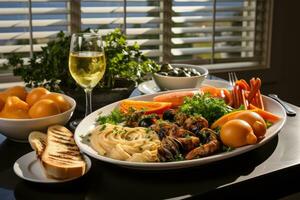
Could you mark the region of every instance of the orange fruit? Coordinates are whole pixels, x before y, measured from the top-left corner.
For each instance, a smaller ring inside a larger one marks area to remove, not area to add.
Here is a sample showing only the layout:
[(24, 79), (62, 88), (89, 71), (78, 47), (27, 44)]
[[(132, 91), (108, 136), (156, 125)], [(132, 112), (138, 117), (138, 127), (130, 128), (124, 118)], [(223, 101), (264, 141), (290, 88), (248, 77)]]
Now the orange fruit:
[(42, 99), (50, 99), (54, 101), (59, 107), (61, 112), (64, 112), (70, 109), (71, 107), (70, 103), (62, 96), (64, 95), (53, 93), (48, 93), (50, 94), (46, 94), (40, 97), (40, 101)]
[(267, 127), (265, 122), (263, 118), (258, 114), (254, 112), (250, 111), (246, 111), (239, 113), (233, 117), (236, 119), (240, 119), (245, 121), (249, 123), (249, 124), (252, 128), (254, 132), (254, 134), (258, 137), (263, 137), (266, 133)]
[(7, 98), (6, 103), (5, 103), (1, 113), (0, 112), (0, 117), (6, 118), (10, 118), (19, 119), (29, 118), (28, 114), (29, 106), (26, 102), (22, 101), (19, 97), (15, 96), (10, 96), (8, 97)]
[(7, 112), (2, 112), (0, 113), (0, 117), (4, 118), (17, 119), (26, 119), (30, 118), (28, 114), (29, 113), (23, 110), (15, 110), (17, 111)]
[(41, 99), (43, 100), (38, 100), (29, 110), (29, 116), (32, 118), (37, 118), (49, 116), (55, 115), (60, 113), (60, 109), (58, 105), (52, 100), (48, 99)]
[(15, 86), (13, 87), (12, 87), (8, 89), (3, 92), (4, 93), (6, 94), (6, 97), (11, 96), (16, 96), (20, 98), (21, 100), (25, 101), (27, 94), (27, 90), (26, 92), (25, 87), (21, 86)]
[(7, 99), (3, 109), (2, 112), (13, 112), (17, 110), (22, 110), (26, 112), (28, 112), (29, 108), (29, 106), (26, 102), (22, 101), (19, 97), (15, 96), (9, 96)]
[(257, 142), (257, 138), (254, 133), (252, 128), (246, 121), (238, 119), (234, 119), (225, 123), (222, 127), (220, 133), (220, 137), (223, 144), (227, 145), (227, 146), (236, 148), (250, 144), (254, 144)]
[(31, 106), (40, 99), (40, 97), (46, 94), (50, 93), (48, 90), (42, 87), (37, 87), (39, 88), (35, 88), (31, 90), (28, 94), (26, 98), (26, 102)]

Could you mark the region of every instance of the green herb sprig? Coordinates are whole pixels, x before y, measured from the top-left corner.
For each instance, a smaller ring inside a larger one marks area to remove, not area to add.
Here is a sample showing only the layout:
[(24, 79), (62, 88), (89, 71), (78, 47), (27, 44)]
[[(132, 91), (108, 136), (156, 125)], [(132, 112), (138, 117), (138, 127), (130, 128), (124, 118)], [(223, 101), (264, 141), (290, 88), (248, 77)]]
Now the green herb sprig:
[(102, 117), (101, 113), (96, 121), (97, 123), (101, 125), (103, 124), (110, 123), (108, 124), (113, 124), (115, 125), (120, 123), (126, 120), (126, 119), (125, 115), (121, 112), (120, 111), (118, 108), (115, 108), (109, 115), (103, 116)]
[(211, 97), (209, 93), (202, 95), (201, 94), (197, 94), (190, 98), (186, 98), (183, 104), (180, 108), (179, 111), (188, 115), (200, 115), (207, 119), (209, 123), (210, 124), (211, 124), (216, 120), (222, 116), (232, 111), (232, 108), (227, 105), (223, 99), (215, 98)]

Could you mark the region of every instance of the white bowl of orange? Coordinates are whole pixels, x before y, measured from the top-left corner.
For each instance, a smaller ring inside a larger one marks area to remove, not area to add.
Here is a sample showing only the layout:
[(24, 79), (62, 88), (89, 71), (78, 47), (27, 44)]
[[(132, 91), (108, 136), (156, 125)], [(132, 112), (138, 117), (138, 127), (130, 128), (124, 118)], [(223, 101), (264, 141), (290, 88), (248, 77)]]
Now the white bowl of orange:
[(76, 106), (76, 103), (74, 99), (66, 95), (58, 93), (51, 92), (41, 87), (32, 89), (31, 91), (27, 92), (25, 88), (21, 86), (15, 86), (0, 93), (0, 133), (4, 135), (11, 140), (27, 142), (28, 140), (28, 136), (31, 131), (45, 131), (48, 126), (56, 124), (65, 125), (70, 119)]

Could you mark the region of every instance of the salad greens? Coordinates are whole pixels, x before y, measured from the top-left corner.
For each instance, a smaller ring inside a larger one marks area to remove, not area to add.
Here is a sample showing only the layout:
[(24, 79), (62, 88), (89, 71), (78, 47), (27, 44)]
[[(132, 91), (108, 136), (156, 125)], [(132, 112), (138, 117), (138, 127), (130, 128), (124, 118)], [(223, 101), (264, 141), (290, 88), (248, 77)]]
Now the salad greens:
[(98, 120), (97, 118), (96, 122), (101, 125), (101, 124), (110, 123), (108, 124), (113, 124), (115, 125), (120, 123), (124, 121), (125, 119), (125, 115), (117, 108), (115, 108), (109, 115), (103, 116), (99, 115)]
[(227, 105), (223, 99), (213, 98), (210, 96), (211, 95), (207, 93), (203, 95), (197, 94), (190, 98), (186, 98), (183, 104), (179, 109), (179, 111), (188, 115), (200, 115), (205, 118), (206, 118), (209, 123), (210, 124), (211, 124), (216, 120), (222, 116), (231, 112), (232, 108)]

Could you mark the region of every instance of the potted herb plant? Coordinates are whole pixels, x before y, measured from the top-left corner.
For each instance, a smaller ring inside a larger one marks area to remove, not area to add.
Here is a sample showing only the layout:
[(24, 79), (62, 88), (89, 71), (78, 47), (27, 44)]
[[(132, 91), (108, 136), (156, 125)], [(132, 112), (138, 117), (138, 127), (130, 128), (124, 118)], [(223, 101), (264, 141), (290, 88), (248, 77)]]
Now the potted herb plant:
[[(93, 102), (94, 108), (103, 106), (112, 102), (122, 99), (127, 98), (131, 93), (137, 84), (143, 80), (146, 74), (155, 72), (159, 70), (159, 66), (152, 60), (141, 54), (140, 47), (136, 44), (130, 47), (127, 43), (125, 35), (121, 31), (120, 29), (115, 29), (114, 31), (105, 36), (106, 71), (104, 77), (93, 91)], [(8, 64), (14, 67), (14, 75), (19, 76), (23, 79), (26, 84), (26, 86), (31, 88), (41, 86), (45, 87), (52, 91), (63, 92), (75, 98), (80, 105), (84, 105), (84, 95), (81, 89), (76, 84), (69, 72), (68, 67), (69, 48), (70, 42), (70, 36), (66, 35), (62, 32), (57, 35), (57, 39), (49, 42), (46, 47), (42, 47), (42, 52), (33, 54), (34, 55), (26, 65), (21, 58), (15, 55), (11, 56)], [(80, 111), (84, 109), (79, 107)]]

